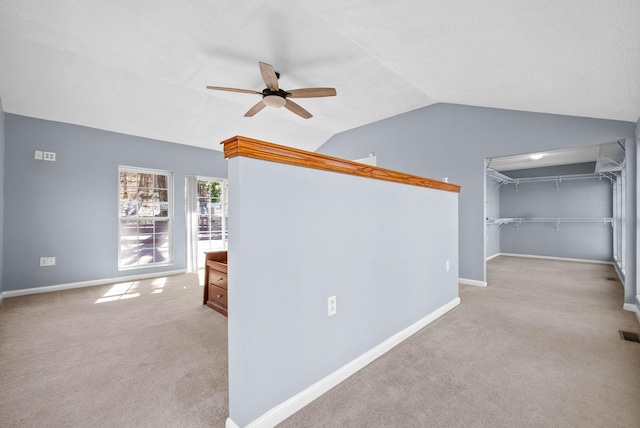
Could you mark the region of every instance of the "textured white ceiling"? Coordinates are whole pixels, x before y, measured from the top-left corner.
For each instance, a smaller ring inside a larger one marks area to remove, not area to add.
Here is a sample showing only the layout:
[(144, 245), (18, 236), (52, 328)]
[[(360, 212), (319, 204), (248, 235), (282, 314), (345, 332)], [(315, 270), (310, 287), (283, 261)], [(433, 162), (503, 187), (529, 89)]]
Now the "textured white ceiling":
[[(630, 121), (636, 121), (640, 115), (640, 3), (636, 0), (540, 0), (534, 1), (402, 0), (390, 2), (362, 0), (253, 1), (247, 0), (134, 0), (59, 0), (48, 2), (33, 0), (0, 0), (0, 95), (6, 112), (70, 123), (202, 147), (218, 149), (220, 140), (239, 134), (313, 151), (336, 133), (438, 102), (442, 102)], [(295, 100), (315, 116), (306, 121), (285, 109), (266, 109), (249, 119), (242, 115), (261, 98), (257, 95), (208, 91), (206, 85), (263, 90), (257, 61), (269, 62), (281, 73), (280, 84), (284, 89), (331, 86), (337, 88), (338, 97)]]

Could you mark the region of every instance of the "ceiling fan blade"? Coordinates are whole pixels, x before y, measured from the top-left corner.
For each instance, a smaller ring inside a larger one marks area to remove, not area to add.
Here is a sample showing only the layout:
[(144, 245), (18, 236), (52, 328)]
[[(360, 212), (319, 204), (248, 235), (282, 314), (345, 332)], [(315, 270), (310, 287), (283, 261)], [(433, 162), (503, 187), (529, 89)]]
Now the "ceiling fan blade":
[(259, 62), (259, 65), (263, 80), (267, 87), (268, 88), (276, 91), (279, 90), (278, 78), (274, 69), (270, 64), (262, 63), (264, 62)]
[(212, 86), (207, 86), (206, 88), (208, 89), (224, 91), (235, 92), (243, 93), (256, 94), (261, 94), (261, 92), (259, 92), (252, 90), (241, 89), (233, 88), (222, 87)]
[(284, 107), (296, 114), (306, 119), (308, 119), (312, 117), (312, 115), (306, 110), (294, 102), (287, 99), (285, 104)]
[(265, 104), (261, 101), (260, 101), (245, 113), (244, 117), (252, 117), (257, 113), (262, 110), (265, 106)]
[(334, 96), (337, 94), (335, 88), (304, 88), (302, 89), (296, 89), (286, 91), (290, 94), (289, 97), (294, 98), (308, 98), (323, 97)]

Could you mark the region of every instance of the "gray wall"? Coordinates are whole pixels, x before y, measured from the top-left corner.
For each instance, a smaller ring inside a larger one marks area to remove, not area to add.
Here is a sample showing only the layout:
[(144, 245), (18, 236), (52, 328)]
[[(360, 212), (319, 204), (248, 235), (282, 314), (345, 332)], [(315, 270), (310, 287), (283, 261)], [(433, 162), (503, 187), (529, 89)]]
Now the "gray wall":
[[(635, 225), (635, 236), (636, 240), (633, 244), (635, 249), (633, 263), (637, 273), (638, 263), (638, 259), (640, 256), (640, 227), (637, 225), (640, 225), (640, 200), (638, 200), (636, 192), (636, 197), (630, 201), (635, 201), (635, 203), (630, 203), (636, 210), (635, 215), (630, 218), (636, 219), (634, 223)], [(640, 164), (640, 150), (637, 149), (640, 145), (640, 118), (636, 124), (635, 134), (636, 138), (636, 145), (635, 143), (636, 150), (635, 154), (636, 158), (636, 165)], [(638, 306), (637, 310), (640, 311), (640, 290), (637, 289), (637, 281), (635, 290), (636, 294), (636, 298), (635, 302)], [(636, 176), (635, 178), (636, 190), (640, 189), (640, 175), (636, 170)], [(628, 157), (632, 155), (627, 150), (627, 155)]]
[[(608, 179), (585, 179), (583, 180), (567, 180), (560, 182), (558, 190), (555, 182), (520, 183), (517, 190), (514, 184), (503, 185), (500, 189), (500, 216), (507, 218), (519, 217), (532, 218), (595, 218), (612, 217), (612, 186)], [(561, 223), (557, 231), (555, 223), (523, 223), (516, 228), (515, 224), (504, 225), (501, 229), (501, 253), (508, 253), (582, 259), (600, 261), (612, 261), (613, 237), (611, 224), (600, 223)]]
[[(442, 306), (458, 297), (457, 202), (459, 194), (245, 158), (229, 159), (230, 217), (229, 261), (229, 395), (230, 417), (238, 426), (245, 426), (266, 412)], [(327, 297), (337, 295), (337, 315), (327, 317)], [(449, 272), (444, 271), (447, 258), (451, 267)]]
[[(318, 152), (349, 159), (364, 157), (371, 152), (375, 152), (379, 166), (436, 178), (449, 177), (450, 182), (462, 185), (459, 203), (460, 219), (459, 223), (460, 277), (469, 279), (485, 281), (484, 173), (485, 159), (548, 150), (598, 144), (619, 140), (634, 141), (636, 124), (628, 122), (506, 110), (449, 104), (436, 104), (338, 134), (318, 149)], [(627, 303), (635, 300), (635, 269), (631, 274), (625, 297)], [(626, 164), (635, 181), (636, 158), (634, 146)], [(629, 201), (635, 200), (635, 183), (628, 190)], [(629, 256), (635, 257), (635, 224), (633, 224), (633, 254), (628, 250)], [(631, 218), (635, 218), (635, 204), (633, 209)]]
[(3, 269), (3, 252), (4, 248), (3, 244), (4, 226), (4, 182), (5, 164), (4, 160), (5, 156), (5, 116), (2, 104), (2, 100), (0, 97), (0, 297), (4, 288), (1, 272)]
[[(486, 177), (486, 219), (495, 219), (500, 217), (500, 188), (496, 186), (496, 181)], [(500, 241), (500, 228), (496, 225), (490, 224), (486, 226), (486, 235), (485, 239), (486, 243), (485, 257), (488, 258), (500, 253), (501, 252)]]
[[(226, 178), (226, 163), (221, 152), (109, 132), (85, 127), (5, 114), (5, 192), (4, 265), (3, 278), (5, 291), (183, 269), (186, 261), (185, 202), (185, 175), (190, 174)], [(173, 266), (118, 271), (118, 165), (168, 170), (174, 173), (174, 262)], [(57, 162), (33, 160), (35, 149), (56, 152)], [(39, 267), (40, 256), (56, 256), (56, 267)]]
[(570, 164), (553, 166), (538, 168), (532, 168), (506, 171), (502, 171), (501, 173), (511, 178), (523, 178), (542, 177), (559, 176), (581, 174), (592, 174), (595, 172), (596, 162), (585, 162), (587, 163)]

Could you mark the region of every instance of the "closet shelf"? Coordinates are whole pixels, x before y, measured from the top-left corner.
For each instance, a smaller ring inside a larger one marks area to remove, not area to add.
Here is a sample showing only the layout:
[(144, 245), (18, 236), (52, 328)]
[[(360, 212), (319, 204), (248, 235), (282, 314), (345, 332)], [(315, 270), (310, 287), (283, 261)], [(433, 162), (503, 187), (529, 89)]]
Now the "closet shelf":
[(596, 179), (600, 180), (604, 178), (612, 182), (615, 180), (615, 173), (608, 171), (602, 171), (591, 174), (579, 174), (569, 175), (549, 176), (539, 177), (517, 178), (512, 178), (498, 172), (490, 168), (486, 168), (486, 176), (494, 180), (491, 186), (492, 190), (497, 188), (505, 184), (514, 184), (517, 192), (519, 185), (524, 183), (547, 182), (555, 182), (557, 190), (563, 181), (591, 179)]
[(490, 225), (503, 226), (501, 225), (507, 224), (514, 221), (516, 219), (512, 218), (497, 218), (495, 219), (487, 218), (486, 223), (486, 225)]
[(517, 230), (520, 224), (525, 223), (556, 223), (556, 229), (559, 230), (560, 223), (590, 223), (611, 224), (613, 227), (613, 218), (611, 217), (576, 218), (569, 217), (547, 218), (535, 217), (533, 218), (497, 218), (493, 219), (489, 218), (486, 220), (486, 224), (501, 227), (507, 224), (514, 223)]

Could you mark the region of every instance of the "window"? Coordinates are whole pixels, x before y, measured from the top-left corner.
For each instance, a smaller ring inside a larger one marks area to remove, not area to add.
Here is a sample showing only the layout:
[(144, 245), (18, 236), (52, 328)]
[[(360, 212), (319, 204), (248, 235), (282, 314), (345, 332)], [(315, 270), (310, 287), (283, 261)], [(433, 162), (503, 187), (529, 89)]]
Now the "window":
[(203, 267), (205, 263), (205, 252), (227, 250), (227, 235), (228, 187), (227, 180), (223, 179), (194, 176), (185, 176), (187, 248), (187, 268), (189, 272), (197, 271), (199, 267)]
[(226, 225), (228, 206), (226, 195), (228, 194), (227, 180), (206, 180), (200, 179), (197, 181), (198, 193), (198, 239), (200, 251), (213, 251), (226, 249), (227, 236)]
[(172, 264), (172, 177), (171, 172), (121, 167), (119, 171), (119, 269), (127, 269)]

